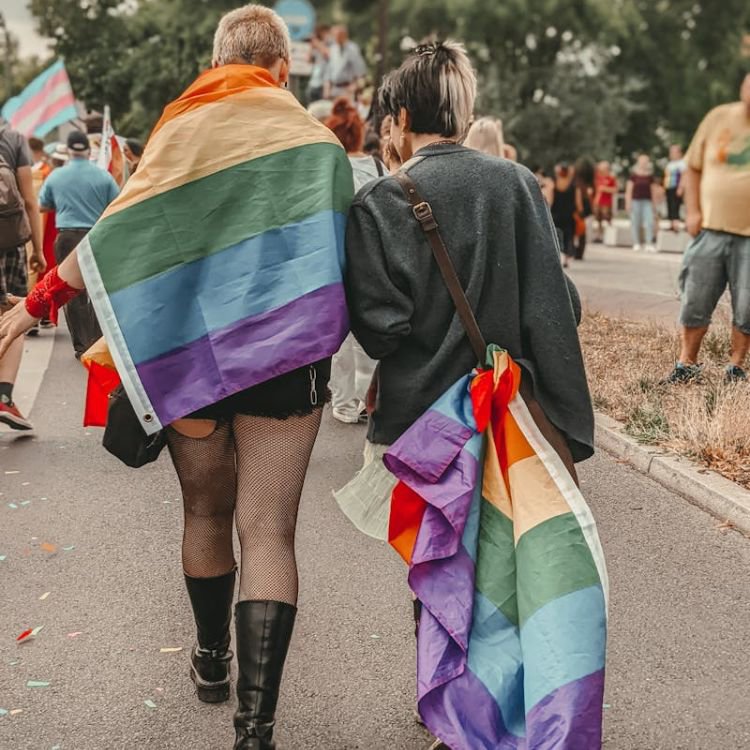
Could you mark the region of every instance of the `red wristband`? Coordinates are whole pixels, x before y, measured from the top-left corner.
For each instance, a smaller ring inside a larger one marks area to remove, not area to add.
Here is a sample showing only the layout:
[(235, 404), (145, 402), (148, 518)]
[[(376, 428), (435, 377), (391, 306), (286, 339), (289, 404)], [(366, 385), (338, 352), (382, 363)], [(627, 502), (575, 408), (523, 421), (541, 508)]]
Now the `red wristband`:
[(60, 278), (58, 272), (58, 267), (56, 266), (47, 272), (43, 280), (36, 284), (26, 298), (25, 305), (27, 312), (33, 317), (39, 319), (47, 318), (57, 325), (59, 309), (84, 291), (83, 289), (76, 289)]

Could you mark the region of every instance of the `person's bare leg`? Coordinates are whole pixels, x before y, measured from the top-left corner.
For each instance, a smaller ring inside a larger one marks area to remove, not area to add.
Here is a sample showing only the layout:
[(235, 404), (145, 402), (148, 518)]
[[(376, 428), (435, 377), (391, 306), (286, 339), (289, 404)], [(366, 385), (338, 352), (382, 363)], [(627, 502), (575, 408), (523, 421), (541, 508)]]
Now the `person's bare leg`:
[(6, 355), (0, 358), (0, 383), (15, 383), (22, 357), (24, 344), (24, 337), (20, 335), (11, 345)]
[(695, 328), (682, 327), (682, 344), (679, 358), (679, 362), (683, 364), (690, 365), (697, 364), (700, 349), (702, 341), (708, 330), (708, 326)]
[(750, 348), (750, 335), (744, 333), (736, 327), (733, 326), (731, 338), (731, 352), (730, 361), (734, 365), (744, 369), (744, 362)]

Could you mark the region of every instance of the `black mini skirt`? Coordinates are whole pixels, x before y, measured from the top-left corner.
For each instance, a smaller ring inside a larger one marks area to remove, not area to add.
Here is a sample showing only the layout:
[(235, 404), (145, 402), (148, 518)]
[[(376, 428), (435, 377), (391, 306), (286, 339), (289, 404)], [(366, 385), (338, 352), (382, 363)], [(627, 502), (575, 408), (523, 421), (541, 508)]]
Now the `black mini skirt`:
[(331, 374), (331, 357), (312, 364), (304, 366), (230, 396), (214, 404), (191, 413), (187, 418), (227, 421), (238, 415), (260, 416), (280, 419), (311, 414), (315, 409), (320, 408), (331, 399), (328, 385)]

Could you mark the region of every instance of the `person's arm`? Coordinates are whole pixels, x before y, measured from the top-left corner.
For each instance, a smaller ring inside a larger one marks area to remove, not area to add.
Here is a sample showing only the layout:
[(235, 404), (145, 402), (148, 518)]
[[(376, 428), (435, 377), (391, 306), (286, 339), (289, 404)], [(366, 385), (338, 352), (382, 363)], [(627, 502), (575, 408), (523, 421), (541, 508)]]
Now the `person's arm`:
[(684, 197), (686, 209), (686, 224), (688, 232), (693, 236), (697, 236), (701, 231), (703, 222), (701, 202), (700, 201), (700, 188), (702, 176), (702, 172), (689, 165), (682, 178), (684, 182)]
[(34, 189), (32, 172), (30, 166), (22, 166), (17, 169), (16, 175), (18, 187), (23, 200), (31, 231), (32, 252), (29, 258), (29, 266), (38, 273), (47, 269), (43, 254), (42, 232), (40, 212)]
[(545, 178), (541, 187), (542, 193), (549, 207), (551, 207), (554, 201), (555, 183), (551, 178)]
[(11, 310), (0, 317), (0, 359), (4, 356), (13, 342), (19, 337), (23, 335), (38, 322), (39, 317), (31, 313), (28, 308), (30, 297), (36, 305), (54, 303), (56, 308), (62, 306), (81, 292), (85, 286), (78, 261), (77, 250), (74, 250), (60, 265), (50, 270), (43, 280), (38, 283), (30, 293), (27, 299), (8, 297), (14, 306)]
[(584, 210), (583, 190), (580, 187), (576, 187), (575, 194), (576, 212), (582, 217)]
[(379, 229), (372, 215), (360, 201), (355, 201), (350, 208), (346, 232), (346, 263), (345, 284), (353, 334), (372, 359), (381, 359), (393, 353), (411, 330), (410, 322), (413, 312), (413, 301), (391, 278)]
[(629, 178), (626, 185), (625, 204), (626, 212), (630, 213), (632, 206), (633, 185), (633, 181)]
[(686, 226), (689, 233), (693, 236), (698, 236), (703, 226), (703, 220), (700, 193), (702, 174), (704, 167), (705, 150), (713, 119), (715, 109), (708, 113), (699, 126), (694, 136), (685, 158), (687, 169), (683, 176), (684, 184), (684, 198), (686, 209)]

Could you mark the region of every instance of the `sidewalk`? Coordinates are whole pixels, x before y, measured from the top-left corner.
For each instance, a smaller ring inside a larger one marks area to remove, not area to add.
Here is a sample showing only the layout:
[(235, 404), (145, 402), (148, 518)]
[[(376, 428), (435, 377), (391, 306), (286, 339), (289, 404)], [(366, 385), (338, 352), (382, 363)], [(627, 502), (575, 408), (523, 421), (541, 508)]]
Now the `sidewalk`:
[(623, 317), (635, 320), (651, 320), (667, 325), (676, 325), (680, 307), (679, 298), (678, 277), (682, 260), (682, 255), (669, 253), (648, 254), (643, 252), (637, 253), (630, 249), (606, 247), (600, 244), (591, 244), (587, 247), (584, 261), (574, 261), (568, 271), (580, 292), (584, 309), (614, 317)]

